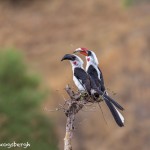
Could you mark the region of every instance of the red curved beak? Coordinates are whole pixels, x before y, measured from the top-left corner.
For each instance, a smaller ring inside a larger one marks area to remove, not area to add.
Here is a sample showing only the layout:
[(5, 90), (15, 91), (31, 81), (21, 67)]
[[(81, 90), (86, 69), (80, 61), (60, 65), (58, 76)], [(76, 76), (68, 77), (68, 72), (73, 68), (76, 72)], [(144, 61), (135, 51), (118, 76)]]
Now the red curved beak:
[(83, 48), (79, 48), (75, 50), (74, 53), (78, 53), (78, 52), (83, 55), (86, 56), (88, 56), (88, 51), (86, 50), (81, 49)]
[(81, 54), (85, 56), (89, 56), (88, 55), (87, 51), (80, 51), (80, 55)]

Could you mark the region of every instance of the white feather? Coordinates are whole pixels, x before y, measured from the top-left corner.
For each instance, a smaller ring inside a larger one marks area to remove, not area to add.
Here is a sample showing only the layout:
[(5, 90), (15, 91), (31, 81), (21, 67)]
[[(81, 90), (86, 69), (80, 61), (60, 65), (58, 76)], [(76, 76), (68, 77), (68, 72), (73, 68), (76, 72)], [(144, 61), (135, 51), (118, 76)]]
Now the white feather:
[(123, 115), (119, 112), (115, 106), (114, 106), (120, 118), (124, 125), (124, 119)]
[(76, 65), (72, 62), (74, 61), (70, 61), (70, 64), (71, 62), (73, 72), (74, 72), (74, 68), (78, 67), (83, 68), (83, 64), (84, 64), (83, 60), (78, 56), (73, 54), (76, 58), (76, 63), (77, 61)]
[(79, 56), (75, 55), (73, 56), (77, 56), (76, 57), (80, 63), (81, 65), (82, 67), (84, 63), (83, 61)]
[(74, 52), (79, 52), (83, 49), (80, 48), (78, 48), (74, 50), (76, 51)]
[(99, 63), (95, 53), (92, 51), (91, 52), (96, 65), (98, 66)]
[(92, 55), (90, 56), (86, 56), (86, 61), (89, 57), (90, 59), (91, 60), (87, 61), (86, 70), (86, 72), (91, 64), (95, 69), (96, 69), (98, 74), (98, 78), (101, 80), (100, 76), (101, 76), (100, 72), (98, 68), (98, 64), (99, 64), (98, 60), (94, 52), (92, 51), (91, 50)]
[(90, 91), (92, 95), (93, 95), (97, 92), (93, 89), (90, 90), (92, 91)]
[[(83, 68), (83, 63), (84, 63), (82, 59), (78, 56), (73, 54), (76, 58), (75, 62), (76, 60), (76, 64), (73, 63), (73, 61), (70, 61), (70, 62), (72, 66), (73, 73), (74, 75), (74, 70), (76, 67), (84, 69)], [(77, 79), (73, 74), (73, 80), (75, 84), (80, 91), (85, 91), (85, 87), (83, 87), (81, 83), (82, 83), (82, 81)]]
[(80, 81), (74, 76), (73, 75), (73, 80), (75, 84), (80, 91), (85, 91), (85, 87), (83, 87)]

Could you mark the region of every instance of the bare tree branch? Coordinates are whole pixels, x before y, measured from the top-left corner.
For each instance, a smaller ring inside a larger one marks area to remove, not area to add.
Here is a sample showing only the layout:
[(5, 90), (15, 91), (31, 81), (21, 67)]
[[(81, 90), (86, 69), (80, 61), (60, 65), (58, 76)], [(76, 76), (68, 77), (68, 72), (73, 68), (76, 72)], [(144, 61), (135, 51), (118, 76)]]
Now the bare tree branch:
[(66, 130), (66, 134), (64, 140), (64, 150), (72, 150), (72, 146), (71, 142), (73, 134), (73, 132), (75, 128), (74, 126), (75, 116), (87, 103), (93, 103), (102, 101), (102, 99), (99, 99), (95, 101), (93, 97), (92, 97), (86, 93), (77, 92), (76, 94), (68, 85), (67, 85), (65, 89), (70, 98), (71, 99), (67, 100), (66, 104), (68, 105), (65, 111), (65, 113), (67, 117)]

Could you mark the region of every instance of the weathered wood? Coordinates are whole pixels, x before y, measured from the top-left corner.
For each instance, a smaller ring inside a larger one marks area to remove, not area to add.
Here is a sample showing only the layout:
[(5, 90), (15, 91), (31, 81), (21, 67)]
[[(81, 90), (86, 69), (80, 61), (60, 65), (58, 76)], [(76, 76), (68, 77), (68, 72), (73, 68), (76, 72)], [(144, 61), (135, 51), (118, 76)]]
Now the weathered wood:
[(70, 98), (70, 100), (68, 100), (68, 107), (66, 111), (65, 112), (65, 113), (67, 117), (66, 130), (66, 134), (64, 140), (64, 150), (72, 150), (72, 146), (71, 141), (73, 135), (74, 125), (75, 116), (83, 107), (88, 101), (89, 97), (88, 95), (83, 96), (82, 97), (80, 92), (76, 93), (67, 85), (65, 89), (68, 94)]
[(67, 117), (66, 128), (66, 132), (64, 140), (64, 150), (72, 150), (72, 146), (71, 142), (73, 134), (74, 128), (74, 124), (75, 116), (85, 105), (86, 104), (90, 102), (91, 103), (100, 102), (101, 100), (102, 99), (97, 99), (97, 100), (93, 97), (92, 97), (86, 93), (76, 92), (76, 93), (67, 85), (65, 89), (70, 98), (71, 99), (67, 100), (67, 105), (68, 103), (67, 110), (66, 108), (65, 113)]
[(75, 116), (73, 113), (71, 116), (70, 114), (67, 118), (66, 129), (66, 134), (64, 140), (64, 150), (72, 150), (71, 138), (72, 140), (74, 125), (73, 127), (74, 124)]

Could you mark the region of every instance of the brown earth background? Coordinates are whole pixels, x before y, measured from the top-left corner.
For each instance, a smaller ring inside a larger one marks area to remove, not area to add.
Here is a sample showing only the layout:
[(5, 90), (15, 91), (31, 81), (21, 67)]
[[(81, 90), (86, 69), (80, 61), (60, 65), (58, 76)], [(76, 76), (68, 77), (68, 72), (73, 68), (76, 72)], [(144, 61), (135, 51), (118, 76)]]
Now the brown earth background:
[[(144, 150), (150, 149), (150, 3), (146, 1), (127, 7), (123, 6), (123, 1), (105, 0), (78, 0), (74, 1), (68, 0), (37, 0), (20, 2), (16, 0), (12, 5), (9, 0), (5, 1), (0, 1), (0, 48), (8, 48), (12, 47), (21, 50), (24, 54), (29, 67), (35, 72), (39, 72), (43, 78), (43, 82), (48, 88), (50, 92), (50, 96), (41, 108), (54, 109), (60, 104), (64, 104), (63, 96), (66, 97), (64, 89), (65, 85), (69, 83), (70, 85), (74, 86), (72, 79), (72, 72), (70, 64), (66, 62), (61, 63), (60, 61), (63, 55), (67, 53), (72, 53), (73, 50), (79, 47), (85, 47), (95, 51), (100, 62), (100, 66), (103, 72), (106, 86), (109, 94), (125, 107), (125, 111), (123, 113), (125, 117), (125, 127), (119, 128), (115, 123), (108, 109), (102, 104), (103, 109), (107, 123), (106, 124), (99, 109), (88, 109), (88, 111), (83, 111), (79, 113), (76, 119), (76, 128), (73, 141), (73, 146), (75, 150)], [(59, 150), (63, 149), (63, 140), (65, 132), (65, 124), (66, 118), (62, 112), (52, 112), (46, 111), (45, 114), (49, 116), (54, 121), (57, 134), (59, 141)], [(113, 92), (117, 93), (114, 96)]]

